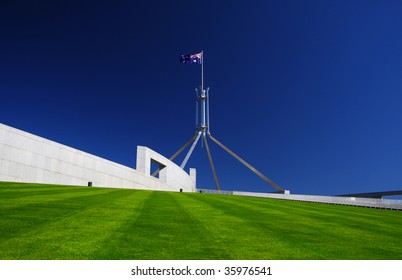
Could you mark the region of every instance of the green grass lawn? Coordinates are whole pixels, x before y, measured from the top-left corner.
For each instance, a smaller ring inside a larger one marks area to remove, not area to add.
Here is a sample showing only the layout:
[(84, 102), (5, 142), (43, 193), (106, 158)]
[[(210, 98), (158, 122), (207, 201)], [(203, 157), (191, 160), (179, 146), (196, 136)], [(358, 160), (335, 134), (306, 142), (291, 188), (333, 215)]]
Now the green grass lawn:
[(0, 183), (0, 259), (291, 259), (402, 259), (402, 212), (269, 199), (223, 195), (211, 195), (196, 193), (178, 193), (117, 189), (11, 183)]

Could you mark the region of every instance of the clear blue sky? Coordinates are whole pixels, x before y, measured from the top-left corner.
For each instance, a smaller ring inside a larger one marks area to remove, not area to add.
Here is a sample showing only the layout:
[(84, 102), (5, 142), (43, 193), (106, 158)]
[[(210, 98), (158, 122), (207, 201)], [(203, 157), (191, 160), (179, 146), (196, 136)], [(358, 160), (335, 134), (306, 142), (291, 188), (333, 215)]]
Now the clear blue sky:
[[(210, 87), (211, 133), (218, 139), (278, 184), (294, 193), (315, 194), (335, 194), (402, 189), (402, 1), (159, 1), (9, 1), (0, 3), (0, 122), (135, 168), (136, 145), (145, 145), (169, 157), (195, 133), (195, 88), (200, 84), (200, 65), (179, 65), (178, 55), (205, 51), (205, 84)], [(269, 191), (275, 190), (210, 141), (211, 149), (222, 188), (232, 190)], [(198, 187), (215, 188), (205, 151), (199, 144), (186, 168), (197, 167)]]

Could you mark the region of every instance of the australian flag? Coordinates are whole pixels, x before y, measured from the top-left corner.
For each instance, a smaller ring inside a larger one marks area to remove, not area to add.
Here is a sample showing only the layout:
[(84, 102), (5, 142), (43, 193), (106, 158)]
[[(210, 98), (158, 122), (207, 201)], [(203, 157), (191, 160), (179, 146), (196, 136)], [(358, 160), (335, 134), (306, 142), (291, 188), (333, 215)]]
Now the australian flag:
[(182, 55), (179, 57), (179, 61), (182, 63), (198, 64), (202, 64), (202, 52), (197, 54), (191, 55)]

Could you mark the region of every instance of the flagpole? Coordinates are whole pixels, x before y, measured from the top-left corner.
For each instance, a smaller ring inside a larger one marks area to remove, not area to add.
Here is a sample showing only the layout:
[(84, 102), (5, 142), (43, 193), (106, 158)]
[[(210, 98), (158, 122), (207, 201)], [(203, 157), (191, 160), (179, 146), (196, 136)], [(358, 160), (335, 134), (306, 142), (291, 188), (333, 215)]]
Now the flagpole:
[(200, 95), (201, 99), (201, 105), (202, 109), (201, 116), (202, 114), (201, 121), (201, 125), (203, 133), (203, 137), (205, 138), (205, 130), (204, 132), (205, 126), (205, 119), (206, 121), (205, 114), (205, 103), (204, 84), (204, 62), (203, 51), (201, 51), (201, 91)]
[(201, 66), (202, 64), (201, 69), (201, 92), (203, 95), (204, 85), (204, 65), (203, 67), (204, 63), (203, 65), (204, 60), (203, 62), (204, 58), (203, 51), (201, 53)]

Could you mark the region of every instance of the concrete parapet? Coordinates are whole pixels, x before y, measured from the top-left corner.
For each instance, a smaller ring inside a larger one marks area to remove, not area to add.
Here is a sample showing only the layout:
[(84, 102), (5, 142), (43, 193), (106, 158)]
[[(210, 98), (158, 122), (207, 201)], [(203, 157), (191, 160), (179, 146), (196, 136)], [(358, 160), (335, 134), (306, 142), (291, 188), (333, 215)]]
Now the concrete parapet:
[(159, 181), (169, 186), (175, 186), (180, 189), (188, 191), (189, 188), (193, 190), (190, 191), (195, 191), (195, 169), (190, 169), (190, 175), (173, 162), (163, 156), (148, 148), (143, 146), (137, 146), (137, 171), (142, 173), (147, 176), (150, 176), (151, 166), (151, 161), (157, 164), (159, 168)]
[[(0, 181), (8, 181), (88, 186), (90, 181), (92, 186), (157, 190), (194, 192), (196, 183), (195, 178), (195, 169), (188, 174), (178, 166), (158, 153), (146, 147), (137, 146), (137, 170), (67, 146), (46, 139), (8, 126), (0, 124)], [(150, 161), (154, 161), (164, 167), (157, 178), (150, 175)]]
[(365, 198), (349, 197), (327, 196), (306, 195), (284, 194), (264, 193), (248, 192), (244, 192), (234, 191), (232, 195), (263, 197), (279, 199), (300, 201), (322, 203), (343, 205), (356, 206), (376, 208), (387, 209), (402, 210), (402, 200), (375, 199)]

